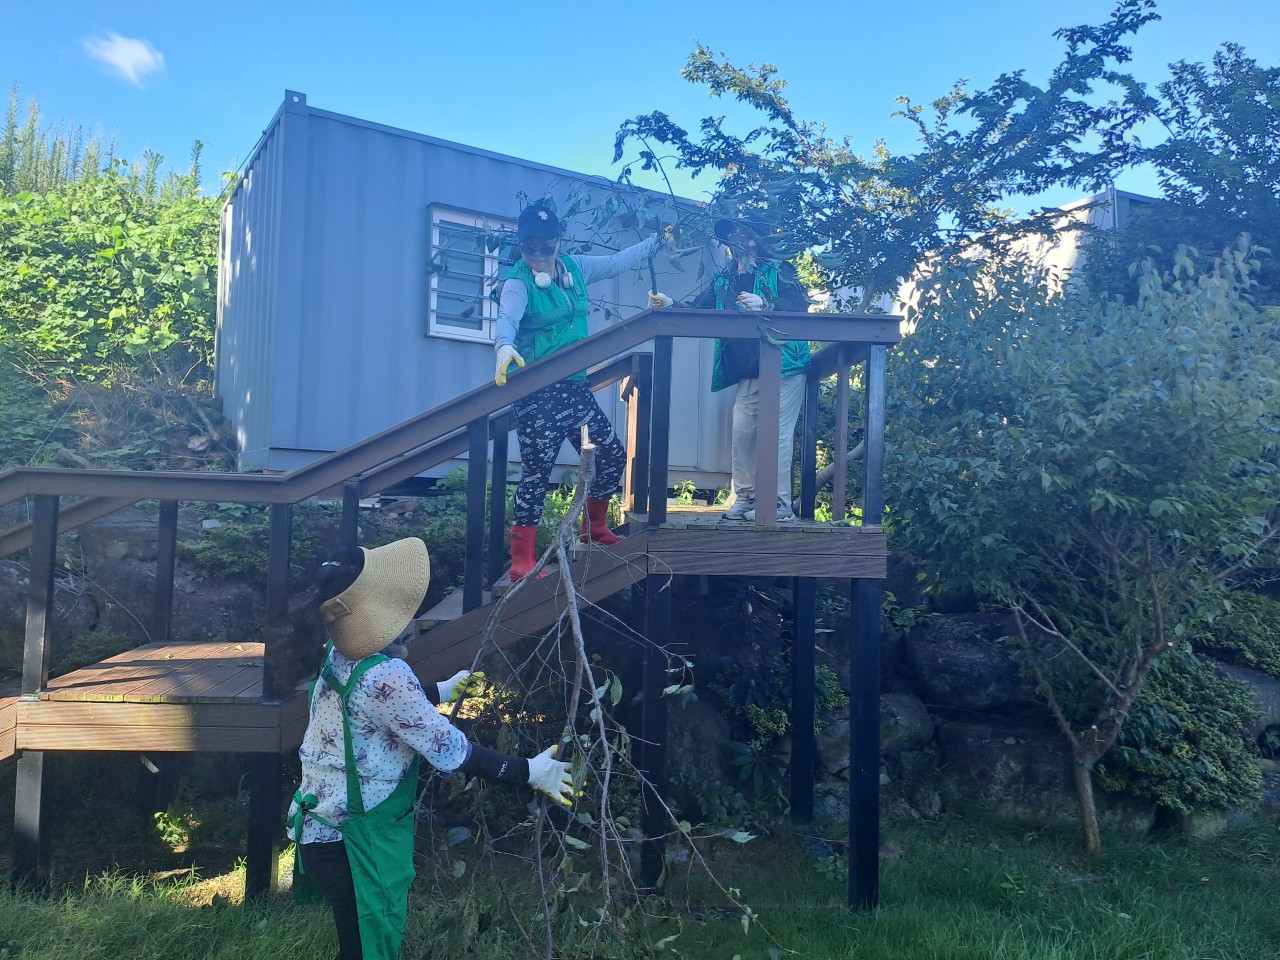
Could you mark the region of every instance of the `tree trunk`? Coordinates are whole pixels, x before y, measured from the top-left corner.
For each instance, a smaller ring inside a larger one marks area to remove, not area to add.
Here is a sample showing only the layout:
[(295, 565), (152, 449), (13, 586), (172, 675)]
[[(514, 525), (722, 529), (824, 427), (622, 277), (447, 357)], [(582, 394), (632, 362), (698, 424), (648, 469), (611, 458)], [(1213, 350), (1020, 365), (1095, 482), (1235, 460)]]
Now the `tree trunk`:
[(1086, 852), (1096, 854), (1101, 853), (1101, 843), (1092, 778), (1092, 769), (1096, 762), (1096, 757), (1083, 756), (1077, 753), (1073, 766)]

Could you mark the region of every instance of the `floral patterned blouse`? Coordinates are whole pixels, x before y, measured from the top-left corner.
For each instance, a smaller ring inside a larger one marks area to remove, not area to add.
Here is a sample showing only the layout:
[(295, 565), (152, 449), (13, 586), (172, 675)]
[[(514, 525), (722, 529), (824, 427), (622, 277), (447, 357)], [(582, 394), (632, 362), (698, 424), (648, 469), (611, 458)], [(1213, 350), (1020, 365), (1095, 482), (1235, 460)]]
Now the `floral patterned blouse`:
[[(372, 809), (388, 797), (404, 776), (415, 752), (444, 773), (456, 770), (469, 758), (471, 748), (466, 736), (438, 712), (406, 662), (390, 658), (368, 669), (359, 679), (349, 699), (352, 741), (366, 809)], [(317, 679), (308, 724), (300, 750), (302, 794), (314, 794), (318, 800), (314, 813), (333, 823), (342, 823), (348, 816), (341, 698), (326, 682)], [(295, 837), (292, 825), (297, 803), (289, 809), (289, 837), (299, 842), (330, 842), (342, 839), (340, 832), (307, 816), (304, 821), (302, 838)], [(333, 650), (329, 656), (334, 675), (344, 684), (358, 663)]]

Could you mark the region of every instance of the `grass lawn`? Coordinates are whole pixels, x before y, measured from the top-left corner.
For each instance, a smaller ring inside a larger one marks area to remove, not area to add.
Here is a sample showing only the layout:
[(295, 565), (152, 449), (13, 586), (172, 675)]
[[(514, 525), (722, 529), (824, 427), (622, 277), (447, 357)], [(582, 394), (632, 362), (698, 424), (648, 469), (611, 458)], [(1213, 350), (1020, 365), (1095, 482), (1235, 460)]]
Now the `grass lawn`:
[[(602, 932), (587, 921), (595, 901), (588, 878), (581, 891), (558, 898), (553, 922), (557, 958), (669, 957), (673, 960), (775, 960), (785, 956), (882, 960), (1273, 960), (1280, 956), (1280, 912), (1275, 908), (1280, 879), (1280, 830), (1269, 826), (1207, 839), (1132, 840), (1108, 837), (1101, 857), (1086, 857), (1071, 826), (1033, 829), (1023, 824), (952, 819), (936, 824), (885, 824), (880, 908), (859, 914), (847, 910), (844, 863), (814, 858), (802, 841), (792, 836), (761, 837), (742, 846), (722, 839), (704, 847), (718, 881), (737, 890), (754, 917), (748, 921), (697, 868), (673, 865), (662, 897), (649, 899), (626, 918), (626, 933)], [(198, 958), (328, 959), (337, 950), (326, 908), (296, 904), (287, 895), (246, 907), (238, 905), (241, 876), (234, 872), (204, 879), (98, 877), (46, 897), (0, 891), (0, 955), (35, 960), (194, 960)], [(546, 955), (546, 922), (522, 861), (484, 858), (478, 852), (420, 865), (403, 957), (523, 960)]]

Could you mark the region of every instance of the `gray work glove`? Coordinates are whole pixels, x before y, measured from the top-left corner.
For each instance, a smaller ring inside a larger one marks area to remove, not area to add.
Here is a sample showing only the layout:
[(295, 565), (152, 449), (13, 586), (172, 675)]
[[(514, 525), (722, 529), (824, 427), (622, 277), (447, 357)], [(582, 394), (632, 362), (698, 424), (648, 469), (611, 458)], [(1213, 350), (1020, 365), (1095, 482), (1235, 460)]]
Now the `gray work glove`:
[(572, 778), (569, 764), (554, 759), (558, 751), (558, 745), (553, 745), (529, 760), (529, 783), (537, 790), (549, 796), (561, 804), (567, 806), (571, 804), (572, 790)]
[(506, 386), (508, 369), (511, 363), (515, 362), (518, 367), (522, 368), (526, 365), (524, 359), (511, 345), (503, 345), (497, 348), (496, 361), (495, 384), (499, 386)]
[(470, 696), (478, 687), (480, 682), (484, 680), (485, 674), (481, 671), (472, 672), (462, 669), (446, 680), (437, 683), (440, 704), (452, 703), (465, 695)]

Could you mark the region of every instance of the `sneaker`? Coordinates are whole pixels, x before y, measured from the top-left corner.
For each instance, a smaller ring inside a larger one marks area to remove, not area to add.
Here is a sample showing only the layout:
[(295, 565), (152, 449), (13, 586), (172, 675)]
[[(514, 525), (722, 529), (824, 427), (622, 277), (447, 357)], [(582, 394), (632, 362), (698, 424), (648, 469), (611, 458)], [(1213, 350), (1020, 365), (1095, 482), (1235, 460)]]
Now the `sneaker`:
[[(785, 522), (794, 521), (796, 518), (790, 507), (787, 507), (781, 500), (777, 500), (777, 507), (776, 522)], [(742, 519), (749, 521), (755, 521), (756, 517), (756, 512), (753, 504), (751, 508), (746, 511)]]
[(745, 520), (754, 518), (754, 497), (738, 497), (723, 515), (723, 519), (730, 520)]

